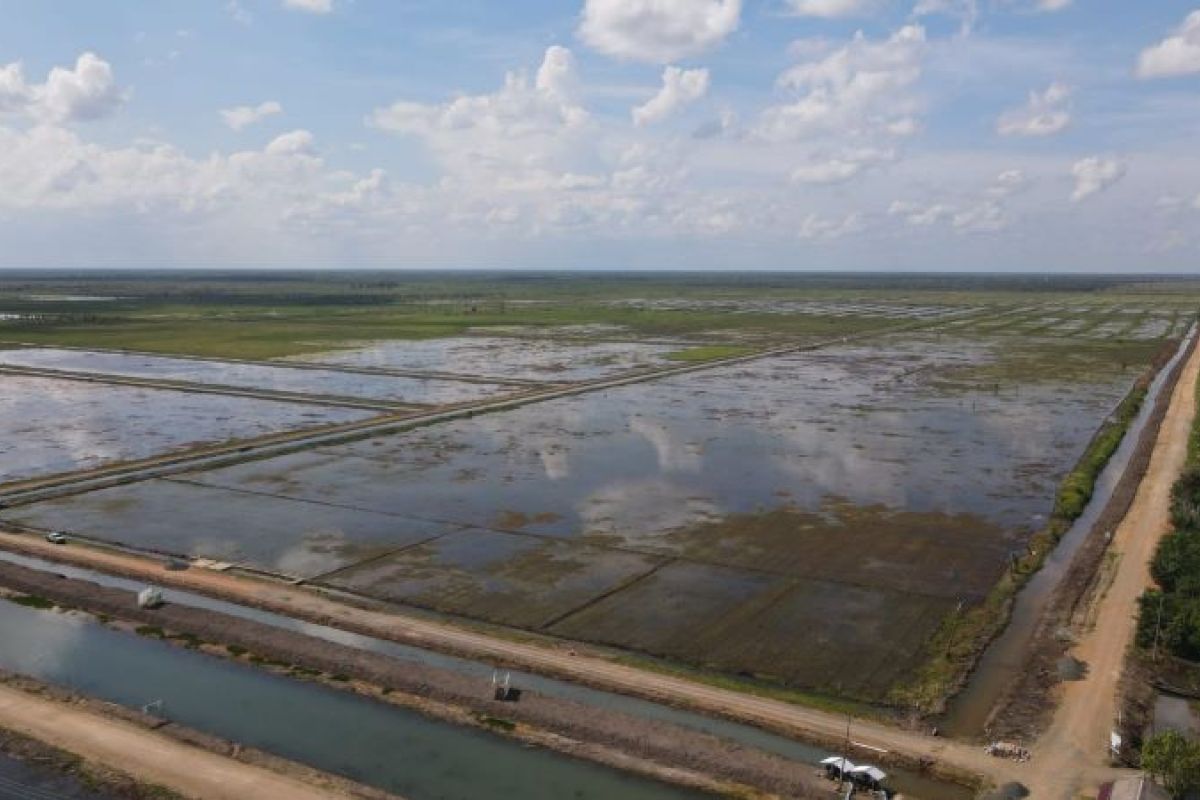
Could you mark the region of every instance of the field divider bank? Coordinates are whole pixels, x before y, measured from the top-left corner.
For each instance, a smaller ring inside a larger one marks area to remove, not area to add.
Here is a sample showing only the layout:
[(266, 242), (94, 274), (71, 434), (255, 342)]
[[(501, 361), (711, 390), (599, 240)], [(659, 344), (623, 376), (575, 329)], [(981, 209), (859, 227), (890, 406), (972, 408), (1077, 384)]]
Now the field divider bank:
[(158, 787), (163, 787), (181, 797), (232, 800), (404, 800), (400, 796), (383, 792), (267, 754), (109, 703), (96, 701), (25, 676), (0, 673), (0, 727), (66, 752), (107, 769), (115, 770), (140, 784), (145, 793), (138, 797), (159, 797)]
[(334, 372), (389, 377), (397, 377), (479, 384), (494, 384), (518, 387), (536, 388), (561, 383), (556, 381), (547, 381), (509, 377), (496, 377), (398, 368), (366, 366), (284, 359), (248, 359), (244, 358), (207, 356), (115, 348), (88, 347), (54, 344), (42, 344), (0, 340), (0, 345), (37, 350), (62, 350), (86, 353), (100, 353), (181, 360), (209, 363), (282, 368), (323, 372)]
[(250, 389), (219, 384), (207, 384), (167, 379), (138, 378), (111, 374), (41, 368), (0, 365), (0, 374), (133, 387), (248, 398), (326, 407), (340, 407), (385, 413), (403, 411), (418, 411), (424, 408), (429, 408), (428, 404), (405, 402), (383, 402), (344, 396), (319, 395), (260, 389)]

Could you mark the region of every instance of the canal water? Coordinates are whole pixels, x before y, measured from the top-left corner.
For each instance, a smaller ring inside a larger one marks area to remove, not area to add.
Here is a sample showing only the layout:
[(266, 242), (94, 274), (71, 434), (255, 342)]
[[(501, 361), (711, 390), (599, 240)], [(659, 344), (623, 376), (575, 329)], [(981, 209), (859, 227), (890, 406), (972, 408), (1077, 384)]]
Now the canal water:
[[(623, 695), (611, 693), (537, 675), (513, 671), (513, 683), (523, 689), (704, 732), (814, 766), (830, 754), (826, 750), (746, 725), (707, 716)], [(180, 590), (168, 589), (163, 591), (166, 602), (206, 609), (235, 617), (254, 621), (362, 650), (379, 653), (400, 660), (423, 664), (479, 677), (482, 686), (490, 682), (493, 667), (486, 663), (459, 658), (313, 623)], [(915, 772), (890, 768), (890, 785), (907, 796), (931, 800), (968, 800), (974, 793), (962, 787), (937, 781)], [(0, 550), (0, 560), (106, 586), (134, 591), (144, 588), (146, 584), (82, 568), (60, 564)]]
[(987, 648), (963, 690), (951, 702), (941, 728), (947, 735), (957, 737), (974, 737), (982, 735), (992, 708), (1006, 689), (1025, 667), (1028, 649), (1043, 613), (1071, 563), (1109, 502), (1136, 449), (1169, 374), (1182, 359), (1191, 341), (1198, 334), (1193, 326), (1173, 357), (1156, 375), (1149, 388), (1141, 409), (1115, 452), (1097, 479), (1092, 496), (1083, 513), (1063, 536), (1042, 567), (1018, 594), (1010, 620), (1001, 635)]
[(351, 694), (286, 678), (153, 640), (113, 631), (87, 619), (0, 602), (0, 667), (131, 708), (161, 701), (163, 715), (186, 726), (253, 747), (416, 800), (473, 800), (484, 797), (506, 800), (558, 800), (562, 798), (627, 798), (631, 800), (677, 800), (701, 795), (537, 749), (482, 732), (427, 719), (421, 715)]

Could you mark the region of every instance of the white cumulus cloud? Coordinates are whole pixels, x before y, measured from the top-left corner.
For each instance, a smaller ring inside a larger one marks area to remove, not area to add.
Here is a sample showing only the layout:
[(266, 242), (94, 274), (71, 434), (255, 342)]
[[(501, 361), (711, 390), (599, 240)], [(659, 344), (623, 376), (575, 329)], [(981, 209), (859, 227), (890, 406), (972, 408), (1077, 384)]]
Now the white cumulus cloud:
[(664, 71), (662, 78), (663, 84), (657, 94), (645, 103), (632, 109), (631, 114), (635, 124), (641, 126), (652, 124), (665, 120), (687, 106), (703, 98), (709, 89), (710, 77), (708, 69), (696, 69), (684, 70), (674, 66), (668, 66)]
[(1124, 164), (1114, 159), (1098, 157), (1090, 157), (1077, 161), (1071, 169), (1076, 182), (1075, 188), (1071, 198), (1071, 202), (1078, 202), (1104, 191), (1120, 180), (1125, 175), (1126, 169)]
[(698, 54), (719, 44), (739, 27), (742, 0), (586, 0), (578, 34), (585, 43), (599, 52), (620, 58), (657, 63), (667, 63)]
[(870, 148), (862, 148), (854, 150), (847, 150), (833, 157), (814, 158), (794, 169), (790, 178), (796, 183), (824, 185), (843, 183), (857, 176), (872, 166), (893, 160), (895, 156), (895, 151)]
[(333, 9), (333, 4), (332, 0), (283, 0), (283, 7), (289, 10), (292, 10), (315, 14), (329, 14)]
[(1200, 10), (1192, 11), (1175, 32), (1157, 44), (1142, 51), (1139, 58), (1136, 73), (1142, 79), (1172, 77), (1200, 73)]
[(283, 112), (282, 105), (276, 101), (266, 101), (256, 106), (242, 106), (221, 110), (220, 114), (226, 125), (236, 131), (257, 123), (270, 116), (279, 114)]
[(1055, 135), (1066, 129), (1071, 121), (1069, 103), (1072, 93), (1070, 87), (1055, 81), (1045, 91), (1032, 91), (1025, 106), (1005, 112), (997, 121), (996, 129), (1000, 135), (1009, 136), (1038, 137)]
[(787, 0), (786, 6), (788, 11), (793, 15), (816, 17), (829, 19), (862, 16), (869, 14), (877, 10), (880, 4), (879, 0)]
[(0, 68), (0, 113), (22, 113), (42, 122), (62, 123), (95, 119), (105, 116), (120, 107), (127, 98), (127, 93), (116, 85), (111, 65), (90, 51), (79, 55), (73, 68), (53, 67), (43, 84), (31, 84), (26, 81), (19, 61)]
[(860, 30), (849, 43), (817, 60), (796, 65), (782, 74), (777, 82), (781, 89), (799, 91), (800, 97), (794, 102), (770, 107), (764, 111), (756, 132), (763, 138), (773, 141), (798, 140), (821, 134), (835, 134), (839, 137), (871, 135), (908, 135), (916, 130), (918, 124), (912, 117), (916, 104), (906, 91), (920, 78), (926, 49), (925, 30), (919, 26), (909, 24), (882, 41), (870, 41)]

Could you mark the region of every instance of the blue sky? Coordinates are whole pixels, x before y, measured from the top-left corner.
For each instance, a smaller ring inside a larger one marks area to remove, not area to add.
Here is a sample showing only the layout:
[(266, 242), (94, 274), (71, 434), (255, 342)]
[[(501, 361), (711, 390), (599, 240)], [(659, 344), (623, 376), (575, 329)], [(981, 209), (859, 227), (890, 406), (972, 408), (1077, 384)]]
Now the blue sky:
[(1200, 5), (1196, 0), (700, 0), (212, 0), (77, 2), (0, 0), (0, 266), (716, 268), (1195, 271), (1200, 259)]

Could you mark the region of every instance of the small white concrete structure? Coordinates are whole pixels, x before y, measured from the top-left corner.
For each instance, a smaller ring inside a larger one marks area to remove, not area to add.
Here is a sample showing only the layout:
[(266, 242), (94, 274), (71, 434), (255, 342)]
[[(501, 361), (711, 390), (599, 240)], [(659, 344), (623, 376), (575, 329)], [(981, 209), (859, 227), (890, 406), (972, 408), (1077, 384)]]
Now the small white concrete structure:
[(148, 609), (157, 608), (163, 604), (163, 597), (162, 590), (156, 587), (146, 587), (139, 592), (137, 596), (137, 603), (139, 608)]

